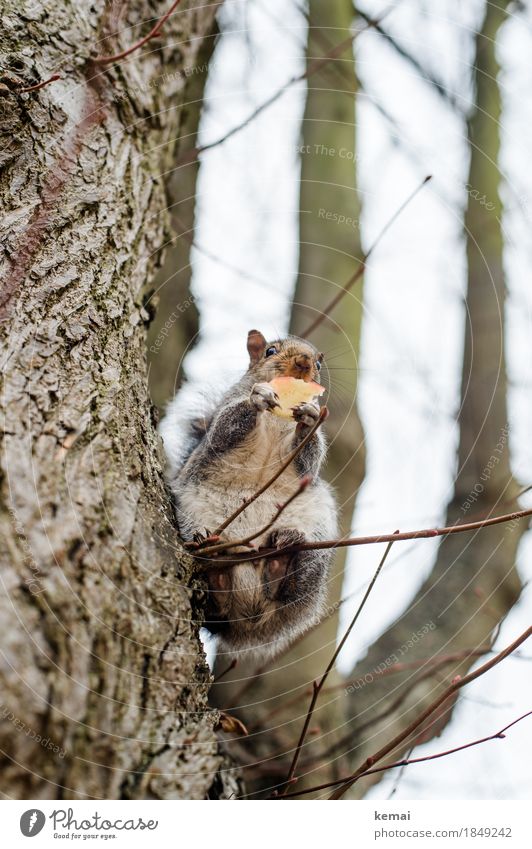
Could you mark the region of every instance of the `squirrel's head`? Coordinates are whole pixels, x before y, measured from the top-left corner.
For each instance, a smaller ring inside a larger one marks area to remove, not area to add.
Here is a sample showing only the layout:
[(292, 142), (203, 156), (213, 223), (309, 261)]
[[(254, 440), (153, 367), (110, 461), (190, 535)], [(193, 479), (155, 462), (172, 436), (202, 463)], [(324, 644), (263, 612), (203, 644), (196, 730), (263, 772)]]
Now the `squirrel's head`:
[(320, 382), (320, 372), (322, 365), (323, 355), (309, 342), (294, 336), (268, 342), (260, 331), (253, 329), (248, 332), (247, 348), (250, 359), (249, 370), (254, 372), (260, 379), (268, 382), (277, 376), (288, 376), (308, 381)]

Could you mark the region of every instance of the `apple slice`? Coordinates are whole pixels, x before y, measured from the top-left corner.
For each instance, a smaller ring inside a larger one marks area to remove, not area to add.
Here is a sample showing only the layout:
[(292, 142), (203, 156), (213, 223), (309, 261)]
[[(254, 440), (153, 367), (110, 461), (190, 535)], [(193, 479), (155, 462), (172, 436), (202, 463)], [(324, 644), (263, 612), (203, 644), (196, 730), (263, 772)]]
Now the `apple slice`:
[(309, 382), (289, 376), (281, 376), (271, 380), (269, 384), (278, 396), (280, 407), (275, 407), (271, 412), (280, 417), (286, 419), (293, 419), (292, 408), (298, 405), (312, 400), (323, 394), (326, 388), (315, 382)]

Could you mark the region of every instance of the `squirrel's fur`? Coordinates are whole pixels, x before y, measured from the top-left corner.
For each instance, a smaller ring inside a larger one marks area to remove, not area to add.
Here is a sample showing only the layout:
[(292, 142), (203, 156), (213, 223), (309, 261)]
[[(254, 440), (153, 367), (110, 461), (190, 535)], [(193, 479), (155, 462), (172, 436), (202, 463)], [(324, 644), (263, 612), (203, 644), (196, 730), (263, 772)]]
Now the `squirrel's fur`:
[[(321, 356), (311, 344), (294, 336), (269, 342), (255, 329), (248, 334), (249, 369), (223, 397), (217, 407), (205, 418), (187, 422), (184, 434), (171, 410), (159, 425), (168, 459), (170, 485), (174, 495), (178, 525), (184, 541), (214, 530), (248, 497), (270, 478), (315, 422), (320, 409), (315, 404), (302, 404), (295, 410), (293, 422), (273, 415), (269, 411), (275, 404), (275, 395), (268, 382), (281, 374), (318, 382)], [(205, 626), (219, 636), (224, 649), (232, 654), (251, 651), (266, 657), (276, 654), (318, 620), (324, 606), (331, 551), (308, 551), (251, 561), (208, 573), (209, 588)], [(281, 477), (235, 519), (221, 536), (222, 541), (243, 538), (269, 523), (277, 507), (294, 493), (302, 476), (312, 475), (312, 483), (290, 504), (270, 531), (254, 540), (254, 545), (280, 547), (304, 541), (313, 541), (334, 537), (337, 531), (336, 508), (330, 487), (318, 476), (325, 453), (325, 438), (320, 427)]]

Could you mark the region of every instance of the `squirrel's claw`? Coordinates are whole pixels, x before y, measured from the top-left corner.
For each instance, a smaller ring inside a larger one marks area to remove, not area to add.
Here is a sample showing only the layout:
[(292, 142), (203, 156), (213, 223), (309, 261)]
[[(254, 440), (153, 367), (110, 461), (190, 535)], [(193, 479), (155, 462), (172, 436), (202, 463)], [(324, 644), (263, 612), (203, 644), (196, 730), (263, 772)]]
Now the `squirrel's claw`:
[(280, 407), (278, 395), (268, 383), (262, 382), (264, 383), (256, 383), (252, 388), (250, 396), (250, 403), (259, 411), (271, 410), (276, 407)]
[(293, 417), (298, 424), (308, 428), (313, 427), (318, 420), (320, 413), (320, 409), (317, 405), (306, 402), (298, 405), (292, 408)]

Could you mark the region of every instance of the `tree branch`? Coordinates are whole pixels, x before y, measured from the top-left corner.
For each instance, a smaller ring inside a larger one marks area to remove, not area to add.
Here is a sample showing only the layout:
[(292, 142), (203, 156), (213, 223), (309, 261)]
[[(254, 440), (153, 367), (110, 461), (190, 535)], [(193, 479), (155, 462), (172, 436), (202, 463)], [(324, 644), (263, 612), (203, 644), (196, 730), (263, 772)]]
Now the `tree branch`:
[(363, 275), (368, 260), (386, 233), (404, 210), (417, 195), (426, 184), (433, 178), (429, 174), (403, 202), (384, 226), (360, 261), (360, 265), (350, 278), (342, 289), (334, 296), (321, 313), (316, 318), (305, 330), (302, 335), (306, 338), (317, 328)]
[(340, 799), (350, 787), (380, 760), (395, 749), (399, 745), (404, 742), (430, 717), (457, 692), (463, 687), (485, 674), (509, 655), (532, 635), (532, 627), (528, 627), (517, 639), (501, 652), (474, 671), (463, 677), (457, 676), (443, 694), (435, 700), (415, 719), (402, 731), (373, 755), (367, 758), (365, 762), (332, 794), (331, 799)]
[(199, 553), (205, 556), (237, 546), (246, 546), (258, 537), (263, 535), (271, 528), (286, 509), (309, 485), (312, 481), (312, 475), (305, 475), (300, 481), (298, 488), (289, 496), (284, 503), (280, 504), (272, 518), (261, 528), (256, 530), (246, 537), (239, 540), (231, 541), (224, 541), (214, 545), (204, 548), (200, 548)]
[[(256, 492), (251, 497), (244, 499), (240, 507), (235, 510), (214, 532), (213, 536), (219, 536), (242, 512), (272, 485), (288, 467), (299, 454), (303, 448), (314, 435), (317, 430), (326, 419), (328, 415), (328, 408), (322, 407), (317, 421), (295, 449), (291, 452), (285, 461), (273, 476)], [(273, 552), (279, 549), (272, 549)], [(198, 558), (198, 553), (194, 555)]]
[[(456, 100), (449, 92), (443, 82), (439, 80), (430, 72), (410, 53), (401, 45), (396, 40), (387, 30), (383, 28), (380, 21), (375, 21), (372, 28), (382, 37), (384, 41), (392, 47), (398, 55), (409, 63), (420, 76), (423, 80), (428, 82), (436, 91), (439, 96), (449, 105), (463, 115), (465, 110), (459, 107)], [(366, 22), (370, 16), (365, 12), (355, 5), (354, 9), (356, 14)]]
[(104, 65), (119, 61), (125, 58), (144, 45), (158, 34), (168, 19), (182, 0), (174, 0), (167, 12), (160, 18), (149, 33), (130, 47), (119, 53), (111, 56), (102, 56), (96, 57), (93, 61), (98, 64)]
[(43, 88), (49, 84), (57, 80), (61, 79), (60, 74), (55, 73), (47, 79), (39, 83), (25, 88), (19, 89), (17, 91), (18, 94), (31, 92), (39, 90)]
[(233, 555), (219, 558), (207, 568), (219, 568), (230, 563), (237, 563), (281, 554), (292, 553), (310, 550), (320, 550), (350, 546), (356, 546), (419, 539), (434, 538), (477, 530), (495, 525), (519, 520), (526, 517), (532, 516), (532, 507), (488, 519), (481, 520), (469, 523), (457, 524), (445, 527), (370, 536), (365, 536), (332, 540), (313, 541), (293, 545), (278, 549), (260, 549), (256, 552), (239, 556)]
[[(484, 655), (490, 652), (490, 647), (486, 646), (477, 650), (467, 649), (463, 651), (441, 656), (436, 655), (432, 658), (425, 658), (407, 663), (399, 662), (383, 670), (377, 669), (368, 673), (372, 676), (371, 682), (365, 682), (364, 676), (329, 687), (325, 687), (322, 692), (326, 694), (347, 690), (359, 682), (364, 684), (373, 683), (374, 679), (390, 674), (405, 672), (411, 669), (415, 671), (426, 664), (429, 668), (413, 682), (416, 684), (425, 677), (425, 672), (432, 674), (440, 668), (446, 665), (465, 658)], [(263, 724), (271, 720), (274, 716), (311, 695), (312, 691), (307, 689), (296, 694), (286, 701), (269, 711), (261, 720)], [(349, 740), (347, 735), (324, 754), (328, 755)], [(262, 668), (251, 676), (251, 680), (261, 674)], [(238, 692), (239, 697), (245, 688)], [(371, 722), (377, 721), (373, 717)], [(381, 713), (378, 719), (383, 718)]]
[[(405, 767), (409, 765), (438, 759), (496, 739), (504, 739), (508, 730), (520, 722), (532, 715), (532, 711), (528, 711), (498, 731), (493, 734), (467, 743), (442, 752), (417, 758), (408, 758), (383, 766), (369, 769), (360, 776), (361, 778), (372, 774), (384, 772), (392, 769)], [(344, 778), (305, 789), (294, 793), (286, 794), (285, 798), (295, 798), (312, 792), (316, 792), (336, 786), (348, 780)]]
[(234, 658), (222, 672), (221, 672), (214, 678), (212, 683), (213, 685), (217, 683), (226, 675), (236, 667), (238, 663), (238, 659)]
[(298, 83), (305, 80), (343, 53), (346, 49), (360, 34), (373, 28), (376, 24), (381, 22), (393, 9), (393, 3), (381, 14), (378, 20), (374, 20), (368, 17), (368, 21), (362, 29), (358, 30), (351, 36), (333, 47), (328, 53), (312, 62), (303, 73), (293, 76), (260, 105), (242, 122), (234, 127), (215, 141), (196, 147), (177, 159), (176, 166), (187, 164), (196, 160), (199, 155), (220, 145), (252, 123), (262, 112), (280, 99), (284, 93)]
[(387, 558), (393, 544), (393, 540), (388, 545), (359, 606), (330, 660), (319, 682), (313, 682), (313, 690), (311, 699), (307, 713), (288, 773), (284, 790), (280, 795), (283, 795), (289, 785), (294, 779), (295, 772), (299, 759), (309, 728), (310, 723), (318, 697), (335, 663), (362, 611), (377, 580)]

